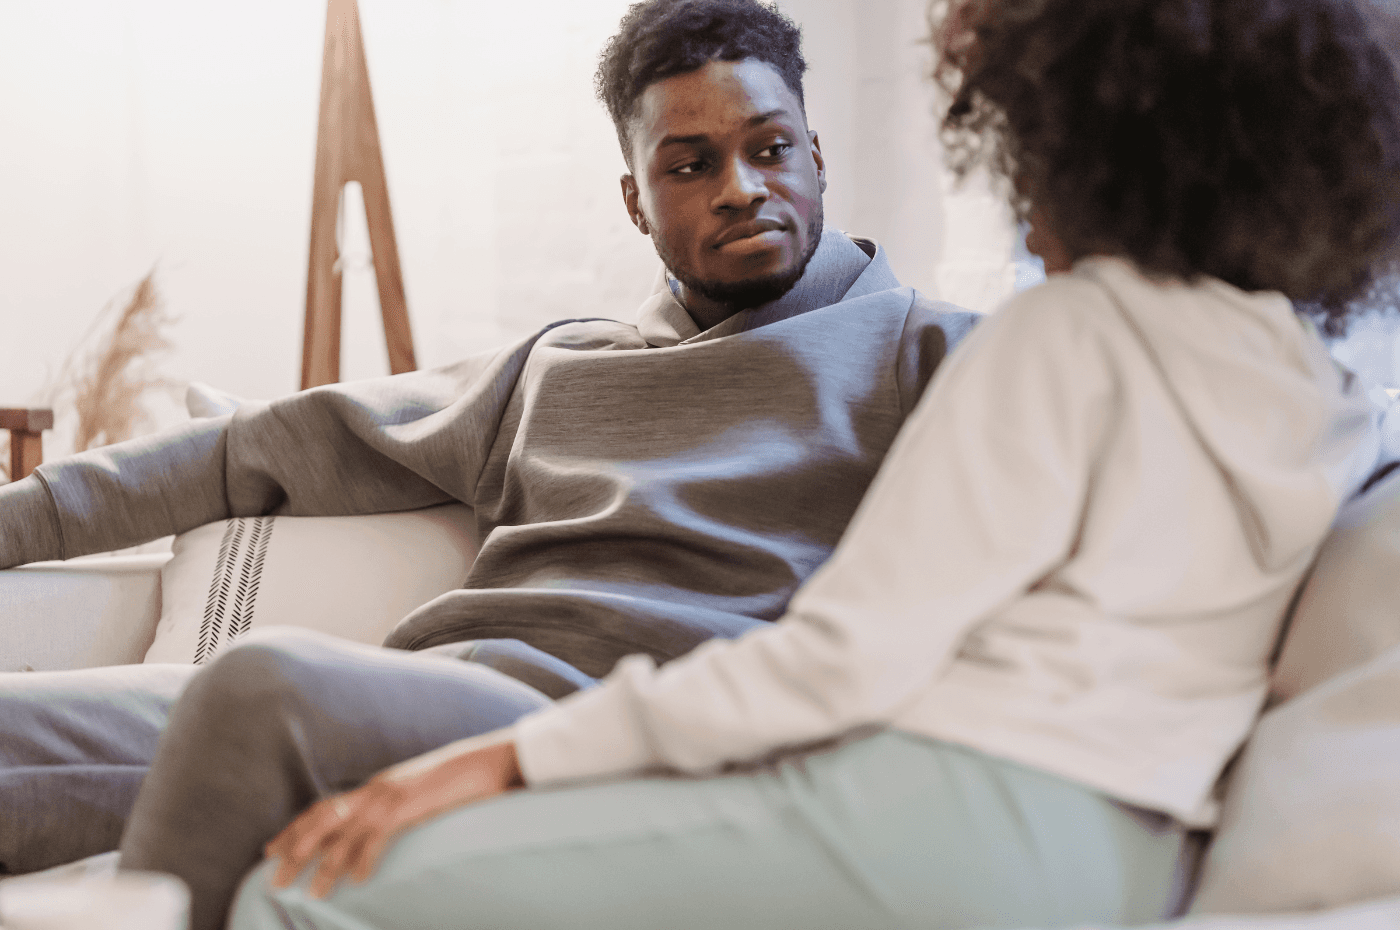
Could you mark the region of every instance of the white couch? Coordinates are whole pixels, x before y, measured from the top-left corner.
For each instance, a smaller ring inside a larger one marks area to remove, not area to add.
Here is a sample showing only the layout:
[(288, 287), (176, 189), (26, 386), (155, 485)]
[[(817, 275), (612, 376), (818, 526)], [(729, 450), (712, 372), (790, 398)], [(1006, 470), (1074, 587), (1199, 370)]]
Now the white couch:
[(153, 640), (161, 611), (161, 569), (172, 557), (168, 552), (127, 555), (103, 555), (58, 562), (37, 563), (0, 573), (0, 671), (76, 669), (141, 662)]
[[(1400, 590), (1400, 476), (1399, 472), (1343, 512), (1300, 596), (1276, 678), (1275, 702), (1228, 787), (1223, 827), (1206, 862), (1202, 894), (1237, 905), (1227, 909), (1258, 916), (1194, 915), (1162, 926), (1215, 930), (1400, 930), (1400, 610), (1393, 609), (1391, 591)], [(61, 563), (41, 563), (0, 572), (0, 671), (68, 669), (141, 662), (162, 619), (162, 570), (172, 565), (169, 551), (143, 554), (90, 556)], [(1367, 835), (1326, 830), (1308, 839), (1314, 850), (1290, 850), (1288, 840), (1326, 818)], [(1389, 771), (1382, 783), (1334, 784), (1362, 766)], [(1384, 674), (1392, 674), (1395, 688), (1375, 691)], [(473, 538), (463, 552), (468, 565), (475, 551)], [(91, 863), (67, 868), (78, 873), (95, 871)], [(1336, 706), (1352, 717), (1336, 723)], [(114, 858), (106, 856), (100, 868), (114, 868)], [(1321, 735), (1307, 728), (1325, 720)], [(1243, 881), (1257, 887), (1231, 887)]]

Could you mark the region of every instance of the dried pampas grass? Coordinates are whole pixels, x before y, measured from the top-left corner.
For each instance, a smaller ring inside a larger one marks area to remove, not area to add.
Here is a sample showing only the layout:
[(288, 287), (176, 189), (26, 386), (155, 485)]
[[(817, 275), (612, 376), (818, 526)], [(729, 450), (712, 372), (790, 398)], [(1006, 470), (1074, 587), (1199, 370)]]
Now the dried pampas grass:
[(156, 362), (173, 347), (164, 330), (176, 320), (166, 310), (156, 285), (154, 267), (134, 288), (124, 306), (116, 299), (105, 307), (61, 367), (48, 394), (58, 419), (74, 424), (71, 451), (78, 452), (127, 439), (149, 428), (152, 419), (142, 400), (150, 391), (175, 392), (184, 386), (160, 376)]

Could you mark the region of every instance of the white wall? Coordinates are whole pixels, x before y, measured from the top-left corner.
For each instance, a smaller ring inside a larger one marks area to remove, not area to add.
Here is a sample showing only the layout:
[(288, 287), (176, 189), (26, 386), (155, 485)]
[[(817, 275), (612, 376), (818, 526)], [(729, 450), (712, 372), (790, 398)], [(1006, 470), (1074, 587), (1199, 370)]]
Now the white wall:
[[(164, 371), (176, 380), (204, 380), (245, 396), (271, 397), (296, 388), (300, 355), (324, 0), (247, 0), (233, 7), (176, 0), (4, 0), (0, 13), (0, 406), (33, 400), (99, 309), (158, 263), (160, 287), (178, 320)], [(627, 223), (616, 181), (623, 168), (611, 125), (591, 91), (597, 52), (627, 6), (626, 0), (540, 0), (518, 4), (441, 0), (361, 0), (360, 6), (419, 365), (437, 365), (567, 316), (631, 316), (658, 267), (650, 243)], [(809, 61), (808, 108), (829, 163), (828, 223), (880, 239), (907, 283), (987, 309), (1011, 286), (1005, 259), (1012, 240), (1007, 219), (995, 201), (975, 193), (950, 196), (938, 158), (923, 31), (924, 0), (787, 0), (781, 5), (804, 26)], [(344, 378), (387, 371), (361, 209), (353, 202), (346, 234)]]

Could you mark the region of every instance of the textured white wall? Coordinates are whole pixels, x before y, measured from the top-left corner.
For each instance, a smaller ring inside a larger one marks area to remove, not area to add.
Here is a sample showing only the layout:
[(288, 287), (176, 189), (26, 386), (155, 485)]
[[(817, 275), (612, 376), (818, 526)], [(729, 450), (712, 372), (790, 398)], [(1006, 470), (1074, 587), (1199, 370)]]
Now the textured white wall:
[[(5, 1), (0, 15), (0, 404), (32, 401), (101, 306), (158, 262), (160, 287), (179, 322), (170, 330), (177, 347), (162, 367), (171, 378), (202, 380), (246, 396), (271, 397), (293, 390), (298, 379), (324, 0), (246, 0), (233, 8), (173, 0)], [(591, 91), (597, 52), (627, 6), (626, 0), (542, 0), (515, 4), (441, 0), (360, 0), (407, 292), (421, 365), (440, 364), (566, 316), (631, 316), (658, 267), (649, 243), (626, 221), (616, 181), (623, 168), (611, 125)], [(995, 201), (974, 193), (951, 194), (939, 168), (923, 35), (923, 0), (784, 0), (782, 6), (804, 26), (809, 60), (808, 105), (830, 165), (828, 223), (881, 239), (907, 283), (985, 309), (1011, 287), (1006, 262), (1011, 232)], [(344, 377), (370, 376), (387, 371), (361, 209), (352, 194), (346, 229)]]
[[(249, 0), (233, 10), (171, 0), (136, 0), (118, 5), (85, 0), (61, 5), (22, 1), (0, 5), (0, 123), (6, 127), (0, 169), (9, 180), (0, 219), (4, 279), (0, 305), (7, 331), (0, 353), (0, 396), (26, 396), (60, 360), (78, 330), (113, 295), (159, 261), (161, 288), (181, 321), (173, 332), (178, 348), (168, 367), (176, 377), (202, 379), (254, 397), (280, 394), (295, 387), (299, 362), (324, 3), (319, 0)], [(438, 364), (555, 317), (634, 304), (656, 262), (645, 239), (631, 231), (615, 201), (620, 161), (609, 123), (591, 96), (591, 63), (626, 2), (494, 4), (424, 0), (363, 0), (361, 6), (408, 297), (422, 364)], [(360, 208), (347, 212), (345, 376), (357, 377), (386, 371)]]

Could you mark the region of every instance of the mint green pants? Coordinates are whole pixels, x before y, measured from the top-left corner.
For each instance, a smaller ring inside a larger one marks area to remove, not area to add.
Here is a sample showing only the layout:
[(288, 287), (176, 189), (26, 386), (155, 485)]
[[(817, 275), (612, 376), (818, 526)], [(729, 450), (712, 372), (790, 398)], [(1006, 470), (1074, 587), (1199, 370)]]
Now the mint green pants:
[(273, 890), (267, 862), (250, 873), (239, 890), (229, 930), (685, 930), (689, 928), (791, 930), (877, 930), (881, 928), (1050, 927), (1087, 923), (1132, 924), (1163, 917), (1173, 908), (1191, 846), (1183, 829), (1168, 818), (1120, 805), (1076, 784), (967, 749), (886, 730), (833, 748), (788, 756), (773, 764), (710, 778), (658, 777), (514, 793), (443, 815), (401, 837), (365, 884), (343, 883), (324, 900), (312, 899), (301, 885)]

